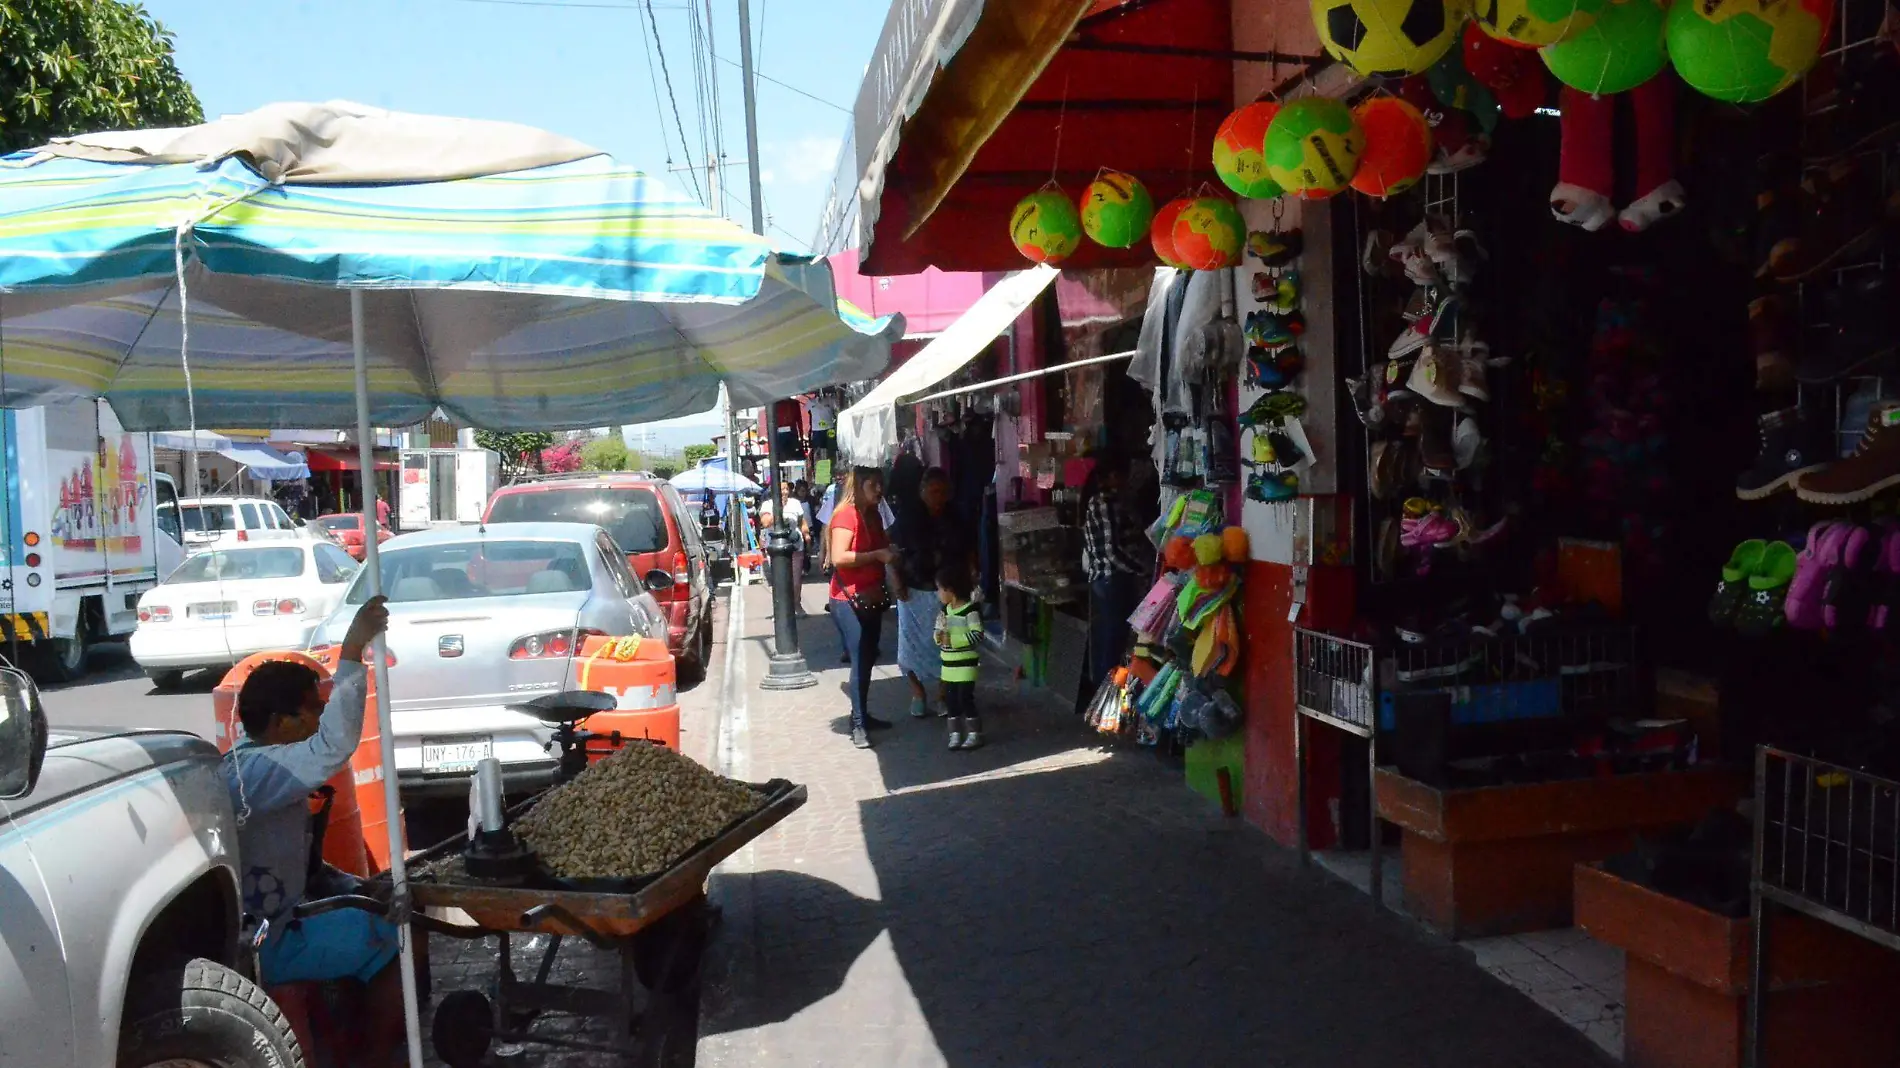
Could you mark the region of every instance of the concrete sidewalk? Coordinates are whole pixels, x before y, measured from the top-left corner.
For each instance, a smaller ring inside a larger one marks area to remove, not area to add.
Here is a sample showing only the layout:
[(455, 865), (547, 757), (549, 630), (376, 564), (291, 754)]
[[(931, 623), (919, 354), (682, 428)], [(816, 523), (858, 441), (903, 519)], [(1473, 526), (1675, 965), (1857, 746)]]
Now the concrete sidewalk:
[[(1144, 751), (1102, 751), (1074, 717), (996, 677), (980, 689), (989, 747), (975, 753), (945, 751), (943, 723), (906, 717), (906, 688), (891, 665), (878, 668), (873, 710), (897, 722), (868, 753), (851, 748), (837, 634), (820, 613), (803, 620), (800, 638), (820, 685), (786, 694), (760, 691), (771, 627), (766, 590), (746, 587), (728, 653), (737, 654), (697, 733), (731, 774), (757, 782), (781, 776), (808, 785), (810, 804), (729, 862), (713, 885), (726, 917), (708, 965), (698, 1062), (704, 1068), (777, 1065), (894, 1068), (898, 1066), (1228, 1065), (1566, 1068), (1610, 1063), (1592, 1043), (1476, 967), (1469, 953), (1437, 940), (1295, 860), (1245, 824), (1224, 818)], [(894, 656), (895, 619), (887, 621), (883, 649)], [(806, 604), (820, 605), (821, 589), (806, 587)]]

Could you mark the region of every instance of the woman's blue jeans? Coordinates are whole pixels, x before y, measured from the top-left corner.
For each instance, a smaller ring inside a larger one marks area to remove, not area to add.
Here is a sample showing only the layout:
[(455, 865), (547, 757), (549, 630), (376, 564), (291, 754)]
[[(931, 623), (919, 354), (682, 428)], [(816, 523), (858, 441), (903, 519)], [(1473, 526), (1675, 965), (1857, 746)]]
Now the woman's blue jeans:
[(861, 611), (845, 600), (830, 600), (829, 607), (843, 639), (845, 649), (850, 658), (850, 679), (848, 687), (851, 703), (851, 724), (854, 729), (867, 728), (865, 718), (868, 713), (868, 693), (872, 670), (877, 660), (883, 612)]

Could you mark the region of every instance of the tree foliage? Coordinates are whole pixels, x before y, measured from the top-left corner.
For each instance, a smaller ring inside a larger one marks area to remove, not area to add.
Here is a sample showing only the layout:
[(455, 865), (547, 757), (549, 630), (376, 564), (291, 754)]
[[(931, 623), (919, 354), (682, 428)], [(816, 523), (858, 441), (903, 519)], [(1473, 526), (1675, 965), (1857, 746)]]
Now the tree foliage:
[(698, 466), (703, 460), (711, 458), (719, 454), (718, 447), (709, 443), (704, 444), (689, 444), (684, 447), (684, 456), (688, 466)]
[(567, 440), (539, 453), (539, 469), (547, 473), (568, 473), (582, 470), (582, 443), (576, 440)]
[(0, 0), (0, 151), (9, 152), (42, 145), (56, 137), (92, 132), (194, 124), (204, 121), (200, 102), (173, 62), (172, 35), (138, 4), (118, 0)]
[(544, 470), (541, 465), (542, 452), (554, 445), (554, 434), (546, 432), (497, 432), (477, 430), (474, 436), (477, 445), (499, 454), (505, 476), (511, 479), (531, 470)]
[(617, 434), (612, 434), (586, 443), (579, 451), (583, 468), (590, 471), (614, 472), (630, 470), (635, 466), (637, 459)]
[(668, 481), (680, 473), (678, 465), (669, 460), (661, 460), (653, 463), (650, 469), (655, 477)]

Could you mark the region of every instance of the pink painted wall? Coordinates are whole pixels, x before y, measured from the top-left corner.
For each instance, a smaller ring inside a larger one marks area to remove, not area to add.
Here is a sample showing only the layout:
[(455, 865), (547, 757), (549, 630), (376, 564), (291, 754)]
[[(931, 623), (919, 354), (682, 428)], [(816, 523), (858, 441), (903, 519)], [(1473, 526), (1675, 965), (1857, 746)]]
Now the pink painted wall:
[(829, 257), (838, 295), (873, 316), (903, 313), (909, 335), (933, 335), (941, 332), (965, 312), (988, 288), (992, 278), (977, 272), (945, 272), (932, 268), (918, 274), (886, 277), (871, 277), (860, 274), (857, 265), (857, 251), (851, 250)]

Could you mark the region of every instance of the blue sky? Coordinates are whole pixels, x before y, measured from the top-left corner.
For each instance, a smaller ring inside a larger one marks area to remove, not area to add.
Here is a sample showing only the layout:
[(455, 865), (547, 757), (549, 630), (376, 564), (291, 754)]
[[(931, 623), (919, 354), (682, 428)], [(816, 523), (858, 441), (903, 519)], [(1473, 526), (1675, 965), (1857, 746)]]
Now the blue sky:
[[(147, 10), (175, 34), (178, 62), (210, 116), (246, 111), (274, 101), (345, 99), (400, 110), (521, 122), (575, 137), (693, 193), (686, 174), (667, 174), (667, 161), (685, 162), (664, 82), (656, 95), (637, 0), (243, 0), (144, 0)], [(759, 72), (848, 110), (883, 23), (889, 0), (751, 0)], [(758, 105), (763, 181), (772, 240), (801, 253), (811, 239), (849, 118), (845, 112), (761, 80)], [(702, 151), (687, 0), (652, 0), (653, 14), (693, 157)], [(745, 159), (736, 0), (711, 0), (713, 52), (732, 63), (715, 62), (727, 160)], [(745, 169), (728, 167), (728, 214), (747, 223)]]

